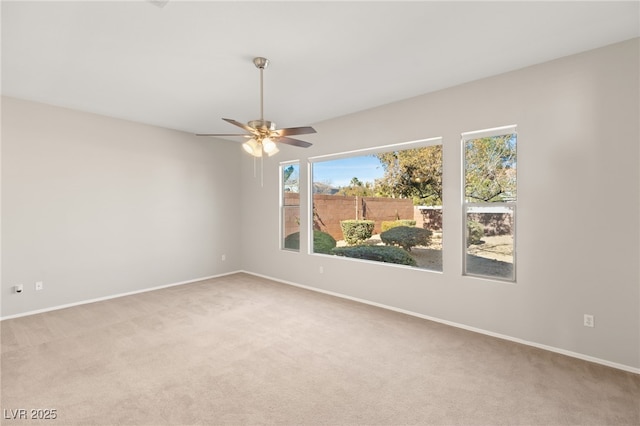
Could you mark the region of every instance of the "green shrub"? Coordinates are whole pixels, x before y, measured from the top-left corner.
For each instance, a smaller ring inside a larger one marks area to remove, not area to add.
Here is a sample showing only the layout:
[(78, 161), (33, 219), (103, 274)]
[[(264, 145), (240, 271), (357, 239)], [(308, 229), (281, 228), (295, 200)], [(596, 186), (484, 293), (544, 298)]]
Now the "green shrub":
[(384, 244), (399, 246), (408, 251), (411, 251), (411, 248), (415, 246), (428, 246), (431, 242), (432, 231), (426, 229), (406, 226), (398, 226), (381, 233), (380, 237)]
[(416, 223), (416, 221), (415, 220), (405, 219), (398, 219), (400, 220), (390, 221), (382, 221), (381, 224), (381, 231), (383, 232), (388, 230), (392, 228), (402, 226), (415, 227)]
[(314, 230), (314, 242), (313, 249), (314, 253), (331, 254), (331, 250), (336, 246), (336, 241), (330, 234), (320, 231)]
[(369, 260), (405, 265), (413, 266), (417, 266), (416, 262), (406, 251), (394, 246), (377, 246), (359, 245), (361, 246), (341, 247), (337, 247), (332, 250), (333, 254), (346, 257)]
[(300, 244), (300, 234), (299, 232), (295, 232), (286, 236), (284, 240), (284, 248), (289, 249), (295, 250), (299, 250)]
[(482, 224), (476, 221), (471, 220), (467, 220), (467, 234), (468, 232), (467, 241), (467, 246), (473, 245), (475, 244), (479, 244), (484, 236), (484, 228)]
[[(315, 253), (331, 254), (331, 249), (336, 246), (336, 240), (329, 234), (318, 230), (314, 230), (314, 243), (313, 247)], [(300, 244), (300, 234), (298, 231), (287, 236), (284, 241), (284, 248), (290, 249), (299, 250)]]
[(340, 222), (340, 223), (344, 238), (348, 245), (354, 245), (365, 241), (370, 238), (371, 238), (375, 224), (375, 222), (370, 220), (345, 220)]

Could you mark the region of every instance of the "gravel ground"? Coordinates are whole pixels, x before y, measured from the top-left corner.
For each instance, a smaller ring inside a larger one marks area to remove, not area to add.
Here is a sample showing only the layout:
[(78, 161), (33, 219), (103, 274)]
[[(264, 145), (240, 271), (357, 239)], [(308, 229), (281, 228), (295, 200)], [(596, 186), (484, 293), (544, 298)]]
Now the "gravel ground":
[[(513, 264), (512, 246), (513, 241), (511, 236), (493, 236), (483, 238), (483, 243), (469, 247), (467, 254), (467, 269), (469, 273), (481, 275), (509, 278), (512, 274)], [(432, 244), (428, 247), (414, 247), (409, 254), (416, 260), (418, 267), (431, 270), (442, 271), (442, 233), (434, 233), (432, 240)], [(365, 244), (374, 245), (382, 245), (379, 235), (374, 235), (371, 239), (367, 240)], [(337, 241), (337, 246), (344, 246), (347, 244), (343, 240)]]

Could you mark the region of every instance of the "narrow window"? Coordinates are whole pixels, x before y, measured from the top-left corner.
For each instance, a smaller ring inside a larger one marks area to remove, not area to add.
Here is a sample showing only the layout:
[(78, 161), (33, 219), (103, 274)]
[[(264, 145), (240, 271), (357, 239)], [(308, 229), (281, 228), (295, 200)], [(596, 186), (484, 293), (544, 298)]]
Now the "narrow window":
[(280, 167), (281, 185), (281, 198), (280, 221), (281, 248), (295, 251), (299, 251), (300, 243), (300, 214), (299, 179), (299, 161), (291, 162), (281, 163)]
[(516, 150), (517, 140), (516, 125), (462, 134), (464, 162), (464, 197), (463, 201), (464, 221), (464, 274), (502, 280), (515, 281), (515, 217), (517, 196), (516, 167), (517, 163)]

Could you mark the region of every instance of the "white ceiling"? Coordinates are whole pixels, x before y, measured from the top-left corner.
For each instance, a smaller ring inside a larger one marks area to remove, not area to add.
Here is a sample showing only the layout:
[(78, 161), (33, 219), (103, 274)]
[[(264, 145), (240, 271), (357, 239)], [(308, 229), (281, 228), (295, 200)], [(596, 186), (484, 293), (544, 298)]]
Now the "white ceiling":
[(217, 1), (195, 2), (171, 0), (162, 7), (150, 1), (122, 2), (21, 2), (2, 1), (2, 94), (190, 132), (233, 132), (239, 130), (221, 120), (222, 116), (244, 122), (259, 118), (259, 72), (250, 61), (256, 56), (265, 56), (272, 62), (265, 72), (265, 117), (283, 127), (306, 125), (609, 44), (640, 36), (640, 5), (639, 1), (615, 2), (451, 2), (324, 2)]

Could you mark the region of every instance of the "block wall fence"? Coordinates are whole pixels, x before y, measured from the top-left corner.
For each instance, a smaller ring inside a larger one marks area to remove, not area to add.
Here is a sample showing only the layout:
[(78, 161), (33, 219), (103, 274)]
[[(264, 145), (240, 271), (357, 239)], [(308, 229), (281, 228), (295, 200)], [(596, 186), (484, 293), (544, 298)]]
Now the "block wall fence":
[[(348, 219), (363, 219), (375, 221), (374, 234), (380, 234), (382, 221), (390, 221), (398, 219), (412, 219), (416, 221), (416, 226), (434, 231), (442, 231), (442, 207), (413, 206), (412, 200), (391, 198), (373, 197), (362, 197), (319, 194), (314, 194), (314, 229), (329, 233), (336, 240), (343, 240), (340, 221)], [(489, 214), (469, 214), (468, 219), (479, 222), (484, 226), (485, 235), (497, 235), (510, 234), (512, 230), (512, 216), (508, 214), (497, 213)], [(286, 192), (284, 197), (285, 207), (284, 227), (286, 236), (299, 230), (299, 194)]]
[[(340, 224), (340, 220), (366, 219), (375, 221), (374, 234), (381, 233), (381, 221), (390, 221), (398, 219), (415, 219), (417, 227), (426, 227), (432, 230), (440, 230), (442, 223), (442, 209), (419, 209), (413, 205), (412, 200), (408, 199), (373, 197), (362, 197), (320, 194), (313, 194), (314, 210), (313, 224), (314, 229), (329, 233), (335, 240), (342, 240), (343, 236)], [(299, 194), (287, 192), (284, 197), (284, 204), (291, 207), (285, 208), (284, 225), (285, 229), (284, 236), (299, 231)]]

